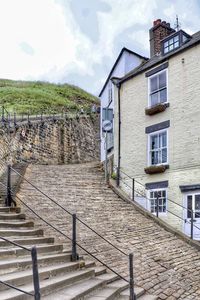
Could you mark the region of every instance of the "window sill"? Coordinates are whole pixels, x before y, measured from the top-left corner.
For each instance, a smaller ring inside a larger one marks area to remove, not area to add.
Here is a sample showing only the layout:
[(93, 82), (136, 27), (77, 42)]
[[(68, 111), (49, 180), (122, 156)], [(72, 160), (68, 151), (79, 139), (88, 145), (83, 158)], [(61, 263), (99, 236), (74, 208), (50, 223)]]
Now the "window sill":
[(150, 175), (153, 174), (162, 173), (166, 171), (167, 168), (168, 170), (169, 166), (170, 165), (152, 165), (144, 169), (145, 173)]
[(151, 107), (145, 109), (145, 114), (148, 115), (152, 115), (165, 111), (168, 106), (169, 108), (169, 103), (160, 103), (158, 104), (157, 104)]

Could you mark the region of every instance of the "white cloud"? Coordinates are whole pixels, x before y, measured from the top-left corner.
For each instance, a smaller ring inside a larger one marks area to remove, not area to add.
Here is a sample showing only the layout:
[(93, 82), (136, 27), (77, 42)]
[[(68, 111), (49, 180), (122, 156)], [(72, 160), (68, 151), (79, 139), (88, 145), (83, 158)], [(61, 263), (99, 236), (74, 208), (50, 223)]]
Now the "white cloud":
[[(70, 7), (71, 0), (0, 0), (0, 34), (1, 38), (0, 57), (0, 78), (43, 80), (47, 80), (57, 82), (62, 81), (66, 78), (69, 78), (70, 74), (77, 74), (81, 77), (87, 76), (93, 81), (86, 84), (73, 78), (74, 83), (93, 92), (99, 90), (110, 69), (116, 58), (113, 53), (116, 53), (116, 43), (126, 30), (133, 27), (133, 32), (128, 31), (124, 37), (124, 46), (127, 38), (131, 39), (133, 43), (132, 51), (135, 45), (138, 50), (140, 47), (142, 54), (148, 53), (149, 42), (148, 31), (154, 19), (161, 18), (171, 21), (172, 26), (175, 21), (175, 15), (179, 14), (180, 21), (184, 30), (191, 32), (197, 31), (200, 24), (197, 12), (197, 1), (176, 0), (176, 2), (161, 0), (102, 0), (112, 8), (109, 12), (96, 9), (99, 29), (98, 41), (95, 43), (85, 34), (81, 30), (75, 19)], [(105, 56), (111, 65), (105, 65), (104, 60)], [(99, 70), (96, 69), (99, 64)]]

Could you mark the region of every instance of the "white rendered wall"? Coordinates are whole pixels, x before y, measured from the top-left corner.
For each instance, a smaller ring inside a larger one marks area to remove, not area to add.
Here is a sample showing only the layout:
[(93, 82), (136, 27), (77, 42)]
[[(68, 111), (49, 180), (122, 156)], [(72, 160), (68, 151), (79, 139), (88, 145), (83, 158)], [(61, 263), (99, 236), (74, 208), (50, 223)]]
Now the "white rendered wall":
[[(125, 50), (116, 66), (111, 75), (110, 78), (115, 77), (123, 77), (124, 75), (132, 70), (140, 64), (142, 60), (135, 55), (130, 53)], [(108, 82), (100, 98), (101, 100), (101, 117), (102, 115), (102, 109), (108, 106), (109, 102), (108, 97), (108, 90), (109, 82)], [(101, 122), (100, 126), (101, 136), (101, 161), (105, 161), (105, 140), (104, 135), (102, 132), (102, 118), (100, 118)], [(116, 91), (112, 83), (112, 90), (113, 100), (108, 108), (112, 108), (114, 111), (114, 100)], [(113, 135), (114, 133), (114, 119), (113, 121)], [(115, 120), (115, 115), (114, 118)]]

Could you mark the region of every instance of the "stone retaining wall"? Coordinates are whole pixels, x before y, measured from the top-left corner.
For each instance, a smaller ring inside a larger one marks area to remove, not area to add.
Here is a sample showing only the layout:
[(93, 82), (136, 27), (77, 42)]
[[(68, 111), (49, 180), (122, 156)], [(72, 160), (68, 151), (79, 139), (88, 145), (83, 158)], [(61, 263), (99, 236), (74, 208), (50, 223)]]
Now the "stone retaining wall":
[(9, 129), (5, 127), (0, 129), (0, 158), (7, 162), (14, 163), (17, 161), (24, 161), (32, 163), (53, 164), (59, 164), (85, 162), (99, 159), (99, 115), (88, 116), (90, 115), (83, 115), (78, 117), (72, 117), (67, 119), (55, 120), (37, 121), (29, 123), (28, 122), (22, 123), (15, 128)]

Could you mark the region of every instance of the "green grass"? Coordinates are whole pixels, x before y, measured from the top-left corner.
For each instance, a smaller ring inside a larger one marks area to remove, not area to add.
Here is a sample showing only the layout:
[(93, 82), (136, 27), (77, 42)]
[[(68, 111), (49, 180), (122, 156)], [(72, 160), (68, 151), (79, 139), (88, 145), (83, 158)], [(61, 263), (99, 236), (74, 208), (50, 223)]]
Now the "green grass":
[(78, 110), (83, 107), (85, 110), (89, 110), (93, 103), (99, 105), (99, 99), (91, 94), (78, 87), (72, 85), (66, 84), (54, 84), (43, 82), (14, 81), (4, 79), (0, 79), (0, 106), (4, 106), (9, 112), (15, 112), (18, 114), (24, 114), (28, 113), (32, 114), (47, 113), (59, 113), (64, 111), (68, 111), (74, 109)]

